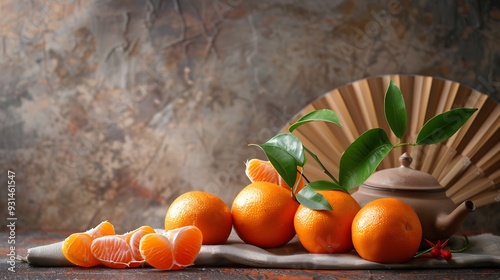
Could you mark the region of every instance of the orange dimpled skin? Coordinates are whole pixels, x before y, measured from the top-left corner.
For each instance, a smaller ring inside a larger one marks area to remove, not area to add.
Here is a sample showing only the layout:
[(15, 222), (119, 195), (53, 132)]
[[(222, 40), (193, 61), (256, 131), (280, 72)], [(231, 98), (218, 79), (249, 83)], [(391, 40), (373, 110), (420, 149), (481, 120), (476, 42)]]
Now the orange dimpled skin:
[(167, 211), (165, 218), (165, 230), (167, 231), (186, 226), (196, 226), (203, 233), (203, 245), (209, 245), (224, 244), (227, 240), (232, 229), (232, 216), (230, 211), (226, 204), (217, 196), (201, 191), (193, 191), (182, 194), (172, 202)]
[(362, 258), (370, 261), (382, 263), (403, 263), (409, 261), (415, 254), (420, 246), (422, 235), (422, 230), (419, 218), (415, 211), (407, 204), (398, 199), (392, 198), (381, 198), (368, 203), (360, 210), (353, 221), (352, 228), (352, 238), (355, 249)]
[(351, 227), (353, 219), (360, 209), (359, 205), (349, 193), (336, 190), (328, 190), (324, 191), (316, 191), (322, 194), (334, 210), (312, 210), (300, 204), (294, 218), (294, 225), (300, 242), (307, 251), (317, 254), (340, 253), (350, 252), (353, 248), (351, 236)]
[(291, 196), (290, 190), (268, 182), (255, 182), (248, 185), (240, 191), (233, 201), (231, 209), (233, 217), (234, 228), (239, 237), (246, 243), (254, 245), (263, 248), (269, 248), (282, 246), (289, 242), (295, 235), (295, 232), (293, 223), (294, 215), (299, 205), (297, 201)]

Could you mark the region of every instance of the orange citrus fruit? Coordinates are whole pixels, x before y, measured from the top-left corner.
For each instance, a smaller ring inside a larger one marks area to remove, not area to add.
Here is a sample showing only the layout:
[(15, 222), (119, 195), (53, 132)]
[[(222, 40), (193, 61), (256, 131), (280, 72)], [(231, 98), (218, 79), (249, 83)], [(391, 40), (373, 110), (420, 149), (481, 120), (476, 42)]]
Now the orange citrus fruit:
[(172, 250), (174, 262), (172, 270), (176, 270), (181, 269), (187, 266), (193, 265), (195, 260), (198, 255), (202, 245), (203, 237), (201, 231), (197, 227), (193, 226), (186, 226), (184, 227), (168, 231), (164, 234), (170, 241), (173, 246)]
[(95, 266), (100, 264), (99, 260), (94, 257), (91, 251), (91, 246), (94, 239), (103, 236), (110, 235), (114, 235), (115, 231), (113, 225), (107, 221), (103, 221), (98, 225), (94, 228), (90, 229), (85, 232), (74, 233), (69, 236), (63, 241), (62, 248), (62, 252), (66, 259), (72, 263), (78, 266), (87, 267)]
[(300, 205), (294, 217), (294, 224), (297, 235), (300, 242), (307, 251), (317, 254), (336, 253), (344, 253), (352, 250), (353, 246), (351, 236), (351, 226), (354, 218), (360, 209), (359, 205), (349, 193), (335, 190), (316, 191), (324, 196), (334, 210), (312, 210), (303, 205)]
[(200, 230), (203, 236), (203, 245), (224, 244), (227, 240), (232, 229), (232, 219), (231, 212), (226, 204), (218, 197), (212, 194), (200, 191), (192, 191), (183, 194), (176, 198), (168, 208), (165, 218), (165, 230), (170, 230), (190, 225), (195, 226)]
[(101, 264), (113, 268), (118, 268), (135, 267), (140, 265), (143, 263), (141, 261), (137, 261), (133, 258), (130, 246), (127, 244), (125, 236), (121, 235), (111, 235), (107, 236), (104, 236), (94, 239), (91, 246), (91, 251), (95, 258), (99, 260)]
[(420, 245), (422, 237), (422, 230), (419, 218), (415, 211), (408, 205), (399, 199), (393, 198), (382, 198), (370, 202), (361, 209), (353, 220), (352, 229), (352, 238), (355, 249), (362, 258), (370, 261), (382, 263), (403, 263), (409, 261), (416, 253)]
[(254, 182), (242, 189), (234, 199), (231, 210), (233, 217), (233, 222), (234, 228), (238, 236), (246, 243), (265, 248), (279, 247), (286, 244), (295, 236), (295, 232), (293, 224), (293, 218), (299, 205), (297, 201), (291, 196), (291, 191), (270, 182)]
[(115, 230), (113, 225), (109, 222), (108, 221), (104, 221), (100, 223), (100, 224), (93, 228), (86, 231), (85, 233), (89, 234), (92, 238), (95, 238), (108, 235), (113, 235), (115, 234)]
[(168, 270), (177, 270), (193, 264), (201, 249), (203, 237), (201, 232), (196, 226), (185, 226), (177, 229), (167, 231), (163, 234), (153, 233), (147, 234), (141, 239), (139, 248), (142, 258), (149, 264), (157, 269)]
[(132, 255), (133, 259), (138, 261), (142, 261), (144, 260), (141, 255), (139, 250), (140, 242), (141, 238), (147, 234), (151, 233), (155, 233), (155, 231), (152, 227), (148, 226), (142, 226), (137, 229), (131, 232), (125, 234), (126, 240), (130, 248)]
[(172, 251), (172, 246), (169, 240), (164, 235), (157, 233), (152, 233), (144, 235), (140, 242), (140, 251), (143, 258), (148, 264), (158, 269), (167, 270), (171, 269), (174, 263)]
[(90, 267), (95, 266), (100, 264), (100, 261), (94, 257), (90, 250), (93, 239), (89, 234), (83, 233), (74, 233), (69, 236), (63, 241), (62, 250), (63, 254), (67, 260), (74, 264), (78, 266), (85, 267)]
[(104, 265), (113, 268), (137, 267), (146, 263), (140, 254), (139, 249), (140, 240), (144, 235), (156, 232), (151, 226), (142, 226), (134, 230), (121, 235), (110, 235), (99, 237), (94, 239), (91, 245), (91, 251), (94, 257)]
[[(266, 161), (258, 159), (252, 159), (246, 162), (245, 173), (251, 182), (268, 182), (276, 184), (283, 187), (290, 188), (288, 185), (279, 174), (270, 161)], [(302, 167), (298, 167), (299, 171), (298, 170), (296, 181), (297, 187), (295, 192), (300, 191), (305, 185), (305, 181), (301, 174), (300, 170), (302, 170)]]

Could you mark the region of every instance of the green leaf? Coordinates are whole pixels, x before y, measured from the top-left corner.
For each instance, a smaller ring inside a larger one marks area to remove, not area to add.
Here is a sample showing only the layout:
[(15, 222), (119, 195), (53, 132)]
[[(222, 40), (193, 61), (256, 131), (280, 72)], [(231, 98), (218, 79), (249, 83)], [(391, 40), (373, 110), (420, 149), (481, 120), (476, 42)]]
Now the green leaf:
[(303, 166), (305, 163), (305, 159), (304, 150), (302, 144), (298, 138), (290, 133), (285, 133), (283, 134), (279, 134), (269, 140), (265, 143), (258, 145), (264, 152), (271, 163), (283, 179), (289, 186), (293, 187), (297, 177), (297, 166)]
[(296, 197), (297, 201), (306, 207), (307, 207), (314, 210), (333, 210), (333, 209), (329, 203), (325, 198), (324, 196), (318, 193), (308, 184), (302, 190), (297, 193)]
[(435, 144), (444, 141), (448, 139), (460, 129), (463, 125), (472, 115), (478, 108), (457, 108), (437, 115), (426, 122), (420, 131), (417, 137), (416, 144), (421, 145)]
[(375, 170), (380, 163), (385, 157), (392, 150), (393, 146), (390, 142), (385, 131), (380, 128), (375, 128), (365, 132), (357, 138), (354, 142), (350, 144), (341, 157), (339, 172), (339, 184), (347, 190), (347, 191), (358, 186), (366, 180)]
[(289, 186), (293, 186), (295, 182), (297, 175), (297, 164), (294, 157), (284, 150), (282, 148), (270, 145), (262, 144), (263, 145), (258, 145), (264, 152), (271, 163), (283, 179)]
[(343, 187), (338, 184), (334, 182), (323, 180), (316, 180), (318, 181), (313, 181), (308, 184), (309, 187), (315, 190), (337, 190), (346, 191)]
[[(278, 147), (284, 150), (296, 159), (296, 165), (300, 166), (304, 166), (305, 160), (304, 148), (302, 144), (298, 138), (294, 135), (290, 133), (283, 133), (275, 136), (260, 146), (271, 146)], [(295, 165), (295, 170), (297, 169)]]
[(303, 116), (293, 124), (289, 127), (289, 132), (292, 132), (297, 128), (304, 124), (314, 121), (321, 121), (333, 123), (338, 125), (341, 126), (339, 119), (337, 115), (334, 111), (327, 109), (319, 109), (321, 110), (316, 110), (309, 113)]
[(391, 80), (386, 92), (384, 103), (384, 110), (386, 119), (392, 131), (397, 137), (401, 139), (405, 133), (407, 122), (407, 113), (404, 98), (400, 90), (395, 83)]

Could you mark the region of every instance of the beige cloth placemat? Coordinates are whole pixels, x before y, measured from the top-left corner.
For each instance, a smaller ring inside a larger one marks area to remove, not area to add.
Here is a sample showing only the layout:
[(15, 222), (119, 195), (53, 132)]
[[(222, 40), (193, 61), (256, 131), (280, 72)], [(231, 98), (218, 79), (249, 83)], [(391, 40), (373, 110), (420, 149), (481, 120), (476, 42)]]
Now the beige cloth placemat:
[[(254, 267), (271, 268), (329, 269), (403, 269), (426, 268), (447, 268), (500, 267), (500, 236), (489, 234), (474, 235), (469, 237), (469, 248), (463, 253), (454, 253), (451, 261), (440, 260), (433, 258), (417, 258), (403, 264), (383, 264), (371, 262), (362, 259), (354, 252), (343, 254), (310, 254), (302, 247), (296, 238), (283, 247), (266, 250), (261, 248), (243, 243), (233, 232), (225, 245), (203, 245), (195, 264), (199, 266), (233, 266), (242, 265)], [(452, 236), (449, 243), (452, 248), (462, 248), (464, 240), (464, 236)]]
[[(196, 266), (215, 266), (219, 267), (230, 266), (247, 266), (261, 268), (288, 268), (311, 269), (404, 269), (427, 268), (447, 268), (500, 267), (500, 236), (489, 234), (474, 235), (469, 237), (469, 248), (463, 253), (454, 253), (450, 261), (419, 257), (403, 264), (383, 264), (366, 261), (359, 257), (354, 251), (344, 254), (310, 254), (303, 248), (296, 237), (285, 246), (266, 250), (255, 246), (243, 243), (233, 231), (225, 245), (203, 245), (195, 262)], [(28, 255), (19, 259), (35, 266), (75, 266), (64, 258), (61, 251), (62, 241), (28, 250)], [(465, 237), (456, 235), (451, 238), (449, 244), (451, 248), (460, 248), (464, 246)], [(157, 232), (163, 232), (159, 228)]]

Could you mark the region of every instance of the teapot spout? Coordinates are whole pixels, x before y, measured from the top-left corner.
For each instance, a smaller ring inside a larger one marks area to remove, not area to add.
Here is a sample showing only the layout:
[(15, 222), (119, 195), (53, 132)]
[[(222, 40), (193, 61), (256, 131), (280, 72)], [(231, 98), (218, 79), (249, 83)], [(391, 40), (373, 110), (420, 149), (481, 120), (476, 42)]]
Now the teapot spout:
[(447, 215), (442, 215), (437, 218), (436, 223), (436, 228), (447, 238), (454, 234), (459, 230), (468, 214), (476, 210), (476, 206), (473, 201), (467, 200), (461, 204), (453, 211)]

